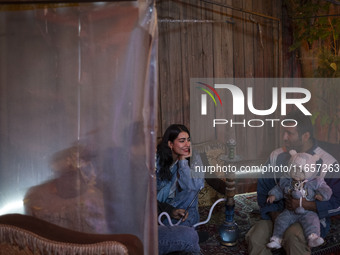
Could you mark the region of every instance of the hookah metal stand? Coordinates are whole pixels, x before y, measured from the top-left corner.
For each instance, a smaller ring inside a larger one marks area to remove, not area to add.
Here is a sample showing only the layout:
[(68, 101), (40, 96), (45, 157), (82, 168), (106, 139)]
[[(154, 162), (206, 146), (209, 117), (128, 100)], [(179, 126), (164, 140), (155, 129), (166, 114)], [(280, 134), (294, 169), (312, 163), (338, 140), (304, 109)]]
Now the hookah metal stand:
[[(235, 246), (237, 243), (239, 231), (238, 226), (234, 219), (234, 214), (235, 202), (234, 198), (235, 192), (235, 173), (228, 173), (226, 181), (226, 190), (225, 197), (226, 195), (225, 210), (225, 220), (223, 224), (219, 228), (220, 239), (221, 237), (220, 243), (225, 246)], [(228, 155), (228, 159), (224, 160), (228, 163), (239, 161), (235, 157), (235, 151), (236, 143), (234, 139), (230, 139), (227, 143), (228, 149), (229, 150)]]

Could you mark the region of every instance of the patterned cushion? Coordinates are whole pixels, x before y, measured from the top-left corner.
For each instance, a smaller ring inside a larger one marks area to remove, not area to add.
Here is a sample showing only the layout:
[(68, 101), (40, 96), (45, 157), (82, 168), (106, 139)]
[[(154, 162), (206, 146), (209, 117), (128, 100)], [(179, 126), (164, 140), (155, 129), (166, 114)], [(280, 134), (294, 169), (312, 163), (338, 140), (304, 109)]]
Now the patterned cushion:
[[(226, 149), (225, 145), (218, 141), (213, 141), (197, 145), (194, 145), (195, 150), (199, 152), (202, 160), (203, 166), (214, 166), (218, 165), (223, 166), (224, 162), (220, 160), (220, 156), (226, 154)], [(224, 195), (218, 192), (213, 188), (205, 181), (205, 186), (199, 195), (199, 199), (198, 203), (199, 207), (206, 206), (210, 206), (217, 200), (224, 197)], [(215, 175), (214, 178), (218, 178), (223, 181), (225, 181), (224, 175)], [(211, 178), (212, 176), (208, 173), (205, 178)]]

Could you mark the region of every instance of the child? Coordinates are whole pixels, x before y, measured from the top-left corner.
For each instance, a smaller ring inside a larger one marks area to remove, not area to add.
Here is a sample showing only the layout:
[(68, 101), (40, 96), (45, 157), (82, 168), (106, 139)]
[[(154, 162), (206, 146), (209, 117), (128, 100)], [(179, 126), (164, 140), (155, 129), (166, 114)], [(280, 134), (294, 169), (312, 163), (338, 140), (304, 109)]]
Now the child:
[(269, 191), (267, 202), (272, 203), (283, 198), (286, 195), (291, 195), (295, 199), (300, 199), (300, 207), (293, 211), (286, 209), (279, 215), (275, 221), (273, 235), (267, 245), (268, 248), (281, 248), (282, 237), (286, 229), (295, 222), (299, 222), (304, 230), (304, 233), (310, 247), (315, 247), (320, 245), (325, 242), (321, 236), (320, 238), (320, 222), (317, 214), (313, 211), (305, 210), (302, 206), (302, 198), (306, 198), (306, 200), (311, 201), (317, 200), (324, 201), (329, 200), (332, 194), (332, 191), (321, 176), (316, 176), (318, 172), (316, 163), (319, 159), (319, 155), (311, 155), (307, 153), (298, 153), (293, 150), (289, 152), (292, 156), (289, 161), (290, 169), (290, 177), (286, 178), (281, 178), (278, 184), (274, 188)]

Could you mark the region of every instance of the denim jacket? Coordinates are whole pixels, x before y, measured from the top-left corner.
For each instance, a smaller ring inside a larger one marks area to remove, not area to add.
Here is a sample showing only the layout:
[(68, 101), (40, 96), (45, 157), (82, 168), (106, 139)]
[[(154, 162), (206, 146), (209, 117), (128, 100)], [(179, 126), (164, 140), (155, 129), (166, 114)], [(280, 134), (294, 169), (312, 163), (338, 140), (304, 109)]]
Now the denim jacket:
[[(189, 161), (185, 159), (176, 161), (170, 168), (171, 174), (171, 180), (161, 180), (159, 176), (159, 160), (157, 157), (156, 164), (157, 186), (157, 200), (160, 202), (165, 202), (169, 204), (174, 207), (179, 208), (186, 209), (199, 191), (204, 187), (204, 177), (193, 172), (189, 165)], [(196, 165), (202, 165), (201, 159), (199, 155), (194, 153), (191, 159), (193, 168)], [(197, 198), (190, 208), (197, 208)]]

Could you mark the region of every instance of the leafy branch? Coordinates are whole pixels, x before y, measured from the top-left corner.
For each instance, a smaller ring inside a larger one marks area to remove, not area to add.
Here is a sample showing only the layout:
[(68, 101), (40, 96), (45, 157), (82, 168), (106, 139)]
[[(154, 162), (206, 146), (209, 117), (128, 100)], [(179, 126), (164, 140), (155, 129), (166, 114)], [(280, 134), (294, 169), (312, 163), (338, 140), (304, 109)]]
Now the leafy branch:
[[(290, 47), (290, 51), (301, 50), (308, 51), (316, 56), (318, 60), (318, 66), (313, 70), (314, 77), (333, 78), (340, 77), (340, 20), (339, 9), (328, 1), (320, 0), (285, 0), (288, 16), (290, 18), (293, 30), (293, 43)], [(323, 84), (318, 84), (314, 91), (318, 95), (317, 106), (313, 115), (313, 122), (319, 121), (320, 126), (328, 128), (328, 139), (330, 139), (330, 133), (333, 128), (338, 129), (340, 124), (340, 116), (339, 112), (340, 104), (338, 98), (340, 91), (340, 86), (334, 82), (326, 82)]]

